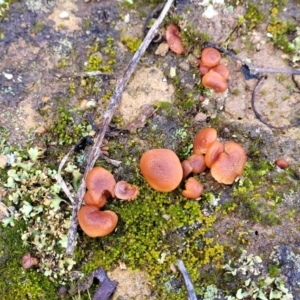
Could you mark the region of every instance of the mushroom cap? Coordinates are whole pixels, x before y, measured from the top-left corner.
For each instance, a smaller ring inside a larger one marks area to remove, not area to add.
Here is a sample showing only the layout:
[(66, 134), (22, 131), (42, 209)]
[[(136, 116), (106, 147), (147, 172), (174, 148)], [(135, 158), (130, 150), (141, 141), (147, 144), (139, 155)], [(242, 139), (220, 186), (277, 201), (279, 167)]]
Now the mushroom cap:
[(211, 168), (212, 164), (216, 161), (220, 153), (224, 152), (224, 146), (221, 142), (217, 141), (214, 141), (210, 146), (207, 151), (205, 155), (205, 162), (207, 167), (210, 168)]
[(181, 163), (183, 171), (183, 179), (184, 179), (192, 172), (193, 168), (188, 160), (183, 160)]
[(229, 70), (226, 65), (221, 64), (220, 64), (216, 65), (216, 66), (212, 68), (212, 70), (218, 73), (226, 80), (229, 78), (229, 74), (230, 74)]
[(152, 149), (145, 152), (142, 156), (140, 160), (140, 166), (141, 172), (144, 177), (150, 186), (157, 191), (164, 192), (169, 192), (177, 188), (181, 181), (183, 177), (183, 172), (181, 164), (179, 159), (177, 155), (172, 150), (168, 149)]
[(201, 58), (202, 64), (210, 68), (215, 66), (220, 63), (221, 57), (221, 55), (219, 51), (213, 48), (209, 47), (202, 49)]
[(220, 153), (216, 161), (212, 164), (211, 169), (211, 174), (214, 179), (220, 183), (227, 184), (232, 184), (237, 177), (241, 175), (244, 169), (247, 159), (245, 150), (242, 146), (234, 142), (229, 142), (224, 145), (224, 151), (226, 152)]
[(288, 168), (289, 167), (289, 163), (284, 159), (282, 158), (280, 158), (276, 160), (275, 163), (279, 168), (284, 169)]
[(192, 172), (195, 174), (199, 174), (203, 172), (206, 168), (205, 159), (203, 154), (192, 154), (188, 159), (189, 162), (192, 167)]
[(107, 202), (107, 198), (104, 192), (101, 196), (96, 198), (97, 199), (92, 198), (91, 194), (89, 190), (86, 192), (83, 199), (86, 205), (91, 206), (95, 206), (99, 208), (104, 207)]
[(193, 177), (189, 177), (185, 184), (185, 190), (182, 191), (182, 195), (185, 197), (192, 199), (196, 199), (200, 197), (203, 192), (203, 185), (194, 178)]
[(115, 195), (118, 199), (131, 201), (132, 200), (136, 199), (136, 198), (138, 195), (139, 191), (137, 186), (135, 185), (131, 185), (125, 181), (120, 181), (116, 183), (114, 190)]
[(171, 24), (167, 27), (166, 32), (166, 38), (168, 45), (171, 50), (172, 51), (177, 54), (181, 54), (185, 52), (185, 49), (183, 45), (179, 30), (177, 26), (173, 24)]
[(215, 91), (220, 93), (226, 91), (228, 87), (228, 85), (224, 77), (222, 76), (218, 73), (211, 69), (211, 70), (202, 77), (202, 83), (204, 87), (213, 89)]
[(116, 182), (112, 174), (107, 170), (102, 167), (95, 167), (87, 174), (86, 179), (86, 186), (89, 191), (90, 195), (92, 198), (96, 203), (100, 201), (101, 201), (102, 194), (103, 195), (108, 196), (107, 193), (109, 193), (113, 198), (114, 196), (114, 187), (116, 183)]
[(107, 210), (108, 211), (101, 211), (95, 206), (84, 206), (79, 209), (78, 215), (78, 221), (81, 228), (85, 233), (87, 235), (91, 237), (102, 237), (109, 234), (114, 230), (116, 226), (118, 221), (118, 217), (115, 212)]
[(199, 71), (201, 75), (204, 75), (209, 72), (210, 68), (204, 65), (200, 59), (199, 66)]
[(38, 259), (33, 257), (32, 257), (30, 253), (25, 253), (22, 257), (21, 264), (24, 269), (28, 269), (32, 267), (33, 266), (38, 264)]
[(193, 146), (193, 153), (196, 154), (205, 154), (211, 145), (217, 138), (217, 133), (216, 129), (212, 128), (204, 128), (197, 133), (194, 139)]

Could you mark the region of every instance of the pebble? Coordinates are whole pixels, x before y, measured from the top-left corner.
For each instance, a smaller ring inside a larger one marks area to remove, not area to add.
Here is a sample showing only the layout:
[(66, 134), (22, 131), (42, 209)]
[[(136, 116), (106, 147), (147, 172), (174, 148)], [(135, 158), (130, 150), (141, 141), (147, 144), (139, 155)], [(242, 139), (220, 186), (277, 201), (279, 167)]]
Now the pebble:
[(3, 169), (7, 166), (8, 159), (6, 155), (2, 154), (0, 156), (0, 168)]
[(3, 72), (4, 77), (8, 80), (11, 80), (13, 77), (13, 75), (8, 73)]
[(169, 49), (169, 47), (167, 43), (165, 42), (164, 42), (160, 44), (159, 45), (156, 50), (155, 53), (156, 55), (165, 56), (167, 53)]
[(193, 54), (189, 54), (188, 56), (188, 60), (189, 64), (193, 67), (198, 67), (199, 63), (199, 61), (197, 57)]
[(44, 126), (40, 126), (36, 129), (36, 133), (41, 134), (45, 134), (47, 131), (45, 127)]
[(183, 70), (184, 71), (189, 71), (190, 70), (190, 66), (188, 62), (184, 61), (179, 64), (179, 68)]
[(60, 18), (63, 19), (68, 19), (69, 17), (69, 13), (66, 11), (62, 11), (59, 15)]
[(194, 122), (197, 123), (203, 122), (206, 121), (207, 117), (208, 116), (204, 113), (200, 112), (199, 113), (198, 112), (194, 118)]

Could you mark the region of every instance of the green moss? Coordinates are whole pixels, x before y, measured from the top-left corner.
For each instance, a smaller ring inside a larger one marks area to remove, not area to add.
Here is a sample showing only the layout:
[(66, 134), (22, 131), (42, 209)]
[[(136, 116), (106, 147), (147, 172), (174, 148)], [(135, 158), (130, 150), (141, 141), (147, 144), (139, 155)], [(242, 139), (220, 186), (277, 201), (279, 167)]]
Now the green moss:
[(75, 110), (71, 110), (66, 108), (58, 107), (53, 117), (54, 121), (47, 129), (47, 135), (48, 141), (57, 141), (59, 145), (69, 144), (76, 144), (82, 137), (87, 135), (91, 129), (90, 125), (86, 121), (79, 123), (75, 122), (74, 115), (82, 112)]
[(176, 259), (181, 258), (184, 262), (194, 282), (199, 279), (199, 269), (212, 261), (220, 261), (223, 256), (223, 247), (215, 242), (212, 227), (215, 220), (214, 216), (204, 217), (197, 202), (184, 200), (176, 193), (159, 193), (154, 191), (138, 179), (137, 183), (140, 187), (140, 195), (137, 200), (129, 203), (114, 202), (107, 207), (117, 212), (119, 216), (119, 223), (116, 233), (95, 241), (89, 241), (89, 248), (94, 250), (91, 259), (84, 267), (84, 272), (89, 272), (97, 266), (101, 265), (108, 269), (117, 265), (121, 260), (131, 269), (144, 269), (149, 275), (161, 299), (177, 299), (179, 294), (182, 298), (185, 294), (184, 288), (175, 292), (166, 288), (174, 276), (169, 268), (170, 264), (176, 264)]
[(121, 38), (121, 42), (128, 48), (131, 53), (135, 53), (138, 49), (142, 42), (142, 40), (138, 38), (134, 37), (124, 36)]
[(33, 34), (37, 34), (41, 32), (43, 32), (41, 31), (45, 28), (45, 24), (43, 22), (39, 21), (35, 22), (35, 23), (31, 29), (31, 31)]
[(31, 249), (27, 246), (22, 246), (23, 244), (20, 234), (20, 230), (23, 231), (25, 226), (25, 222), (16, 222), (14, 228), (1, 228), (0, 235), (0, 298), (9, 300), (20, 299), (57, 299), (56, 291), (57, 287), (51, 280), (35, 270), (36, 269), (23, 270), (21, 266), (21, 259), (23, 255)]
[(256, 4), (248, 3), (246, 14), (245, 13), (244, 18), (246, 22), (247, 28), (251, 30), (261, 23), (264, 20), (265, 16), (264, 14)]

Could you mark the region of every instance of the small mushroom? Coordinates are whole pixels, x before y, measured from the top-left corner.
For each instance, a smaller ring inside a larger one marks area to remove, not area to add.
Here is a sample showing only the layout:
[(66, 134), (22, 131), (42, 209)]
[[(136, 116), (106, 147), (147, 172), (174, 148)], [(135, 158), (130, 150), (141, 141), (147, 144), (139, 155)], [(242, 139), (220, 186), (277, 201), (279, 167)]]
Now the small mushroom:
[(202, 79), (202, 83), (204, 87), (213, 89), (215, 91), (220, 93), (226, 91), (228, 87), (227, 81), (226, 80), (223, 76), (211, 69), (209, 72), (204, 75)]
[(131, 185), (125, 181), (120, 181), (116, 183), (114, 190), (115, 195), (118, 199), (131, 201), (132, 200), (136, 199), (136, 198), (138, 195), (139, 191), (137, 186), (135, 185)]
[(89, 190), (87, 190), (87, 192), (85, 194), (83, 199), (84, 199), (85, 204), (91, 206), (95, 206), (99, 208), (104, 207), (107, 202), (107, 198), (104, 192), (101, 196), (96, 198), (97, 199), (92, 198), (91, 194)]
[(111, 196), (114, 197), (114, 187), (116, 183), (116, 182), (112, 174), (107, 170), (101, 167), (95, 167), (87, 174), (86, 179), (86, 186), (88, 190), (91, 197), (95, 203), (101, 202), (101, 198), (104, 194), (107, 198), (107, 196)]
[(247, 160), (246, 155), (244, 148), (240, 145), (234, 142), (227, 142), (224, 147), (224, 153), (220, 153), (216, 161), (212, 164), (211, 169), (211, 174), (214, 179), (220, 183), (227, 184), (232, 184), (237, 177), (241, 175), (244, 169)]
[(209, 47), (202, 49), (201, 57), (201, 61), (203, 65), (208, 67), (211, 68), (219, 64), (221, 59), (221, 55), (219, 51), (213, 48)]
[(30, 253), (25, 253), (22, 257), (21, 263), (23, 268), (26, 269), (28, 269), (35, 265), (37, 265), (39, 263), (37, 258), (32, 257)]
[(183, 179), (184, 179), (192, 172), (193, 168), (188, 160), (184, 160), (181, 162), (183, 173)]
[(203, 192), (203, 185), (196, 180), (195, 178), (191, 177), (186, 181), (185, 186), (185, 190), (182, 191), (182, 195), (185, 197), (192, 199), (196, 199), (200, 197)]
[(217, 133), (216, 129), (212, 128), (204, 128), (197, 133), (194, 139), (193, 146), (193, 153), (196, 154), (205, 154), (211, 145), (217, 138)]
[(177, 54), (183, 54), (185, 51), (180, 34), (178, 27), (173, 24), (171, 24), (167, 27), (166, 32), (166, 38), (168, 45), (171, 50), (172, 51)]
[(205, 162), (207, 167), (210, 168), (211, 168), (212, 164), (216, 161), (220, 153), (224, 152), (224, 146), (221, 142), (217, 141), (214, 141), (210, 146), (207, 151), (205, 157)]
[(230, 74), (229, 70), (226, 66), (222, 64), (220, 64), (216, 65), (216, 66), (212, 68), (212, 70), (218, 73), (226, 80), (229, 78), (229, 74)]
[(285, 159), (281, 158), (279, 160), (278, 158), (275, 162), (275, 163), (279, 168), (284, 169), (288, 168), (289, 166), (289, 164)]
[(91, 237), (101, 237), (105, 236), (109, 234), (114, 230), (116, 226), (118, 221), (118, 217), (115, 212), (107, 210), (108, 211), (101, 211), (95, 206), (84, 206), (79, 209), (78, 215), (78, 222), (81, 228), (85, 233), (87, 235)]
[(206, 168), (205, 159), (203, 154), (192, 154), (188, 159), (189, 162), (192, 167), (192, 172), (195, 174), (199, 174), (203, 172)]
[(177, 188), (181, 181), (183, 177), (183, 172), (181, 164), (179, 159), (177, 155), (172, 150), (168, 149), (152, 149), (145, 152), (142, 156), (140, 160), (140, 166), (141, 172), (144, 177), (150, 186), (157, 191), (164, 192), (168, 192), (172, 191)]

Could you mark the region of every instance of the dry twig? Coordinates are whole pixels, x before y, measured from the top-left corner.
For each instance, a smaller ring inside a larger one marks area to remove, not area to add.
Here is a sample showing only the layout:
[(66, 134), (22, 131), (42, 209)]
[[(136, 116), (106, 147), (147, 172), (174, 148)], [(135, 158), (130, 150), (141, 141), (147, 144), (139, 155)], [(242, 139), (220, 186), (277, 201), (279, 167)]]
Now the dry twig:
[(189, 300), (197, 300), (197, 297), (194, 290), (193, 284), (191, 280), (190, 276), (188, 273), (182, 260), (177, 260), (177, 264), (178, 268), (182, 275), (184, 279), (185, 284), (187, 289)]
[[(78, 224), (77, 217), (78, 212), (82, 204), (83, 197), (86, 191), (85, 179), (87, 174), (93, 167), (101, 152), (101, 146), (106, 132), (116, 109), (120, 101), (121, 96), (125, 88), (141, 57), (148, 47), (152, 40), (158, 32), (158, 28), (172, 5), (174, 0), (167, 0), (161, 13), (150, 29), (142, 43), (130, 62), (125, 71), (123, 76), (117, 81), (115, 90), (110, 100), (109, 105), (104, 115), (99, 134), (96, 139), (87, 162), (87, 164), (84, 175), (78, 190), (75, 201), (70, 199), (73, 204), (71, 223), (69, 231), (67, 247), (66, 251), (67, 255), (73, 255), (76, 241), (76, 237)], [(67, 195), (71, 194), (68, 189), (62, 178), (61, 177), (62, 188)], [(69, 153), (63, 158), (65, 162), (70, 153)], [(60, 166), (60, 170), (62, 169), (63, 165), (61, 162)]]

